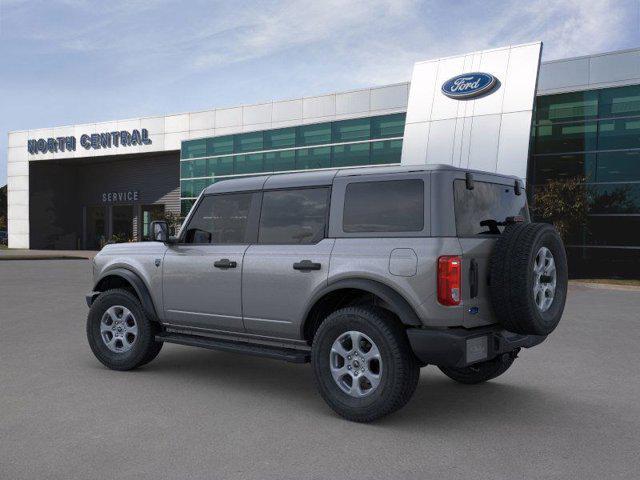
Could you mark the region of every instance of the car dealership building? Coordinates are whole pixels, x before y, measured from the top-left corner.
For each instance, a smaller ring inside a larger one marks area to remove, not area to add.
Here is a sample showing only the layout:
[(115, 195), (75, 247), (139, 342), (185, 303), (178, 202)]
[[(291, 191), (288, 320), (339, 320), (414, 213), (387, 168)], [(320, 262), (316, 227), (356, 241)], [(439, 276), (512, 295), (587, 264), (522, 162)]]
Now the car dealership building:
[[(419, 87), (407, 82), (288, 100), (155, 117), (9, 132), (8, 155), (8, 198), (9, 246), (13, 248), (54, 249), (97, 249), (108, 240), (139, 240), (147, 237), (149, 222), (170, 212), (185, 215), (204, 187), (226, 178), (266, 173), (383, 164), (416, 163), (405, 159), (421, 151), (405, 137), (415, 131), (411, 112)], [(640, 49), (635, 49), (541, 63), (536, 87), (535, 76), (527, 75), (536, 96), (532, 119), (530, 107), (522, 107), (525, 116), (504, 117), (509, 95), (516, 99), (519, 67), (514, 53), (498, 77), (503, 112), (494, 134), (490, 123), (476, 138), (508, 135), (509, 126), (519, 122), (528, 129), (524, 159), (511, 166), (508, 149), (499, 148), (489, 169), (525, 177), (529, 188), (553, 179), (584, 177), (592, 189), (587, 225), (567, 240), (570, 255), (582, 259), (627, 259), (640, 257)], [(474, 147), (481, 156), (484, 144), (464, 139), (464, 131), (482, 124), (477, 110), (472, 121), (452, 123), (438, 123), (443, 135), (460, 136), (459, 146), (435, 156), (437, 142), (430, 142), (431, 162), (484, 169), (483, 164), (472, 161)], [(463, 61), (465, 71), (487, 70), (482, 60)], [(451, 108), (479, 110), (482, 99)], [(438, 131), (433, 122), (430, 135), (421, 133), (426, 143)], [(467, 157), (457, 150), (469, 149)], [(440, 74), (434, 84), (443, 82)]]

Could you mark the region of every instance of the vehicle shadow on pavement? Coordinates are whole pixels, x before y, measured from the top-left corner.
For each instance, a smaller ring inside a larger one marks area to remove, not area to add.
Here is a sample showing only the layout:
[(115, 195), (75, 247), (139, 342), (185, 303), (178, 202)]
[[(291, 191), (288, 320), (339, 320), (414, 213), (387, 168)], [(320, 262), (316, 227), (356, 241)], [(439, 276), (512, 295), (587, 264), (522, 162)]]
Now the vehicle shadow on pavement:
[[(533, 385), (518, 383), (520, 378), (515, 371), (511, 379), (509, 374), (481, 385), (460, 385), (447, 378), (434, 367), (430, 366), (422, 369), (420, 381), (413, 397), (403, 409), (374, 423), (403, 430), (413, 430), (417, 428), (474, 428), (481, 422), (504, 425), (510, 428), (525, 428), (535, 424), (551, 424), (555, 418), (571, 415), (580, 400)], [(322, 418), (337, 417), (322, 401), (314, 384), (313, 373), (309, 365), (288, 364), (281, 361), (170, 345), (166, 346), (155, 361), (135, 372), (148, 379), (153, 376), (153, 381), (206, 391), (225, 391), (232, 395), (260, 396), (265, 403), (286, 404), (293, 410)]]

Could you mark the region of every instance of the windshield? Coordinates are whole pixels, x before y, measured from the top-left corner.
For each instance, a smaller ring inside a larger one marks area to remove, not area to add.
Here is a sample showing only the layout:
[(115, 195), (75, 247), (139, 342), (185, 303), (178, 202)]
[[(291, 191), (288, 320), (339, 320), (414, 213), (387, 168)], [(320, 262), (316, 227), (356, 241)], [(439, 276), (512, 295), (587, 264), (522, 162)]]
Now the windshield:
[(454, 180), (454, 191), (456, 226), (457, 236), (469, 236), (499, 234), (504, 228), (503, 224), (508, 217), (521, 216), (525, 221), (529, 221), (529, 216), (525, 194), (516, 195), (513, 186), (475, 181), (473, 190), (467, 189), (465, 180)]

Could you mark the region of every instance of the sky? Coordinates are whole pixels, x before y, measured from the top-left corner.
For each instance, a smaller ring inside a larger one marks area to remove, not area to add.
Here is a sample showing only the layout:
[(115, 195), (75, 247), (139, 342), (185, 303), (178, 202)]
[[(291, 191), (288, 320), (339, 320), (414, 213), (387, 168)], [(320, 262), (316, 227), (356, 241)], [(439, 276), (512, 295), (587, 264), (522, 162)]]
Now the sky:
[(413, 62), (473, 51), (539, 40), (544, 41), (543, 61), (640, 46), (640, 0), (577, 0), (433, 1), (387, 0), (343, 1), (330, 0), (232, 1), (198, 0), (114, 0), (102, 1), (68, 0), (0, 0), (0, 186), (6, 183), (7, 135), (9, 131), (175, 113), (301, 97), (410, 80)]

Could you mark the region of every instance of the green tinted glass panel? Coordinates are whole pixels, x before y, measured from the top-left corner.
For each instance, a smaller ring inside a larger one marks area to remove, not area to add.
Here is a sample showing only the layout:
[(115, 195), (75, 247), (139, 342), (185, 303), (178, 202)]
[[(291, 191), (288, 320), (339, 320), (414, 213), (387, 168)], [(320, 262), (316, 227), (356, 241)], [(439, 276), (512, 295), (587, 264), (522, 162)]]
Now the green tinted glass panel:
[(357, 119), (333, 122), (332, 126), (333, 130), (332, 143), (349, 142), (369, 139), (371, 134), (370, 128), (371, 126), (371, 120), (368, 118), (363, 118), (361, 119)]
[(295, 170), (295, 158), (296, 154), (295, 150), (290, 150), (288, 151), (270, 152), (265, 154), (265, 163), (264, 167), (266, 172), (273, 172)]
[(532, 157), (533, 167), (533, 177), (531, 180), (533, 184), (541, 185), (550, 180), (566, 179), (570, 178), (583, 177), (590, 181), (595, 180), (596, 160), (596, 153), (588, 154), (579, 154), (553, 155), (536, 156)]
[(365, 165), (370, 163), (370, 148), (368, 143), (361, 144), (341, 145), (332, 147), (333, 151), (332, 166), (339, 167), (361, 165)]
[[(640, 184), (632, 183), (623, 184), (617, 183), (613, 184), (593, 184), (588, 186), (588, 191), (590, 198), (590, 213), (595, 214), (640, 214)], [(629, 235), (636, 238), (638, 235)]]
[(181, 216), (186, 216), (195, 202), (195, 200), (181, 200)]
[(190, 197), (194, 196), (193, 193), (192, 180), (181, 180), (180, 184), (181, 186), (181, 197)]
[(569, 121), (596, 117), (598, 113), (598, 96), (596, 91), (586, 91), (584, 92), (578, 92), (538, 97), (536, 104), (536, 118), (538, 123), (549, 123)]
[(197, 197), (202, 191), (205, 188), (209, 185), (209, 183), (208, 179), (200, 179), (196, 180), (192, 180), (192, 195), (193, 197)]
[(297, 127), (297, 133), (296, 146), (304, 146), (317, 145), (331, 142), (331, 123), (325, 123), (323, 124), (318, 124), (302, 126)]
[(193, 163), (192, 159), (187, 161), (181, 161), (180, 164), (180, 174), (181, 178), (188, 178), (193, 177)]
[(264, 149), (278, 149), (282, 148), (295, 147), (296, 141), (296, 128), (283, 128), (285, 129), (268, 130), (264, 132)]
[(226, 156), (222, 157), (209, 158), (208, 162), (208, 176), (212, 176), (229, 175), (234, 173), (234, 156)]
[(637, 148), (640, 146), (640, 119), (620, 119), (618, 120), (606, 120), (599, 122), (598, 149), (602, 150), (607, 149)]
[(235, 155), (235, 174), (257, 173), (264, 172), (263, 160), (264, 154), (249, 154), (245, 155)]
[(612, 181), (640, 181), (640, 151), (636, 150), (635, 151), (619, 152), (606, 152), (598, 153), (597, 158), (597, 168), (596, 181), (601, 182)]
[(382, 116), (371, 117), (371, 138), (375, 139), (379, 138), (402, 137), (404, 132), (405, 120), (406, 114), (403, 113), (397, 114)]
[(196, 140), (182, 141), (181, 158), (187, 158), (202, 157), (206, 156), (206, 139), (198, 139)]
[(640, 85), (633, 85), (623, 87), (605, 89), (599, 90), (600, 99), (599, 112), (599, 117), (618, 117), (640, 115)]
[(261, 131), (259, 132), (255, 132), (240, 134), (234, 136), (234, 153), (249, 152), (258, 151), (263, 149), (263, 132)]
[(371, 164), (385, 164), (400, 163), (402, 146), (402, 140), (389, 140), (385, 141), (371, 143)]
[(306, 169), (329, 168), (331, 165), (331, 147), (319, 147), (317, 148), (301, 149), (296, 151), (296, 169), (302, 170)]
[(218, 155), (227, 154), (233, 153), (233, 136), (221, 136), (207, 139), (206, 152), (208, 156), (214, 155)]
[(535, 128), (535, 153), (548, 153), (575, 152), (589, 150), (595, 150), (597, 143), (597, 122), (580, 122), (580, 123), (544, 125)]

